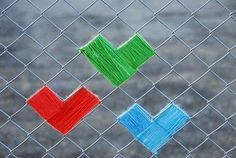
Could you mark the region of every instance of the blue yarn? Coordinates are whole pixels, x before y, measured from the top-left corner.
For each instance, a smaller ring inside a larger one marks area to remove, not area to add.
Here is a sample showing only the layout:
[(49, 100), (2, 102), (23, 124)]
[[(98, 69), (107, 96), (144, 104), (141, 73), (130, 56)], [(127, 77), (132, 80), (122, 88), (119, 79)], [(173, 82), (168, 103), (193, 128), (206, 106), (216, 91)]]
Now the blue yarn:
[(136, 103), (130, 107), (128, 111), (122, 114), (118, 117), (118, 121), (123, 125), (127, 127), (130, 132), (134, 137), (138, 135), (141, 132), (146, 129), (150, 125), (152, 121), (152, 117), (148, 114), (148, 112), (144, 110), (141, 106)]
[(157, 150), (166, 143), (167, 143), (171, 136), (175, 134), (177, 131), (189, 118), (188, 114), (175, 104), (174, 103), (170, 104), (169, 104), (159, 112), (156, 116), (152, 117), (146, 110), (142, 108), (139, 104), (136, 103), (133, 105), (125, 112), (118, 117), (118, 122), (120, 123), (127, 128), (134, 137), (153, 153), (157, 153)]

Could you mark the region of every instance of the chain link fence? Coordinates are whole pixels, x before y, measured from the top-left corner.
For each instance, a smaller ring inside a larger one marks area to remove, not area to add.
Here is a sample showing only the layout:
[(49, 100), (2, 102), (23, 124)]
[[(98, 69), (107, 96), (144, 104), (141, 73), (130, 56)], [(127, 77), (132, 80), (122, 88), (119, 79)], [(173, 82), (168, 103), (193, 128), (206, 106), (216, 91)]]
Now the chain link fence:
[[(232, 0), (146, 0), (126, 0), (122, 1), (112, 0), (0, 0), (0, 7), (0, 144), (0, 157), (47, 157), (112, 158), (144, 158), (171, 157), (180, 158), (203, 158), (207, 157), (222, 158), (236, 158), (236, 51), (235, 47), (236, 39), (236, 2)], [(76, 52), (76, 48), (82, 46), (97, 34), (101, 33), (117, 46), (124, 42), (135, 32), (139, 33), (156, 49), (156, 55), (144, 64), (133, 77), (120, 87), (113, 87), (90, 65), (83, 55)], [(174, 102), (180, 105), (191, 117), (190, 121), (176, 133), (166, 145), (161, 148), (158, 155), (154, 155), (134, 139), (126, 129), (117, 123), (116, 117), (124, 111), (136, 101), (152, 114), (157, 114), (168, 102)], [(38, 89), (45, 84), (50, 87), (64, 99), (77, 87), (84, 85), (100, 96), (102, 102), (80, 122), (71, 132), (63, 136), (53, 129), (30, 108), (24, 101)]]

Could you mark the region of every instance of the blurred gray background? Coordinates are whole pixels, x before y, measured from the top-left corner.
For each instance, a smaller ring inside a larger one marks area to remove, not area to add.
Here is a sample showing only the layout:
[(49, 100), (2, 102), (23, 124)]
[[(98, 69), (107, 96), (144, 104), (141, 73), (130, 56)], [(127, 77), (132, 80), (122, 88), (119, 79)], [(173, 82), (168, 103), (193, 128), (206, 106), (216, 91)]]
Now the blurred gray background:
[[(26, 158), (49, 157), (116, 158), (146, 158), (150, 157), (169, 158), (223, 158), (236, 158), (236, 84), (236, 47), (236, 0), (121, 0), (7, 0), (0, 0), (0, 139), (0, 157), (19, 157)], [(117, 46), (124, 42), (137, 31), (156, 49), (156, 55), (146, 62), (130, 80), (118, 88), (111, 86), (88, 62), (83, 55), (76, 52), (76, 48), (82, 46), (97, 34), (101, 33)], [(158, 155), (153, 155), (132, 137), (127, 130), (116, 122), (116, 117), (136, 102), (140, 104), (153, 115), (157, 113), (167, 104), (172, 101), (176, 102), (191, 116), (191, 120), (165, 145), (160, 149)], [(53, 129), (38, 116), (24, 101), (45, 83), (49, 86), (64, 99), (78, 86), (85, 85), (101, 97), (102, 103), (90, 113), (70, 132), (64, 136)]]

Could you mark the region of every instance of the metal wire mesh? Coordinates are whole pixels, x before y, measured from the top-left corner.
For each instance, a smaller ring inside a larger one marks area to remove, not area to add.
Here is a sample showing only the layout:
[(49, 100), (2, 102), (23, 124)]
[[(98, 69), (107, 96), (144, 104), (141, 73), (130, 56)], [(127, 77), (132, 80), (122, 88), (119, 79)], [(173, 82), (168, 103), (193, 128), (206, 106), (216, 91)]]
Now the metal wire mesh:
[[(117, 157), (189, 157), (217, 157), (232, 158), (236, 156), (236, 73), (235, 69), (236, 63), (235, 43), (236, 39), (235, 28), (235, 14), (236, 4), (233, 0), (229, 1), (213, 0), (190, 1), (180, 0), (158, 1), (131, 0), (121, 1), (98, 0), (86, 1), (60, 0), (51, 1), (21, 0), (8, 1), (0, 1), (0, 51), (0, 157)], [(137, 74), (121, 87), (113, 87), (94, 70), (80, 53), (76, 53), (75, 48), (81, 46), (98, 33), (102, 33), (116, 45), (120, 44), (135, 32), (141, 33), (156, 49), (156, 55), (140, 68)], [(71, 132), (64, 136), (51, 129), (25, 102), (26, 98), (44, 84), (50, 85), (63, 99), (79, 85), (87, 86), (102, 97), (102, 103), (86, 116)], [(142, 146), (122, 127), (116, 121), (117, 116), (135, 102), (137, 102), (154, 115), (169, 102), (175, 102), (188, 112), (191, 117), (190, 121), (176, 134), (171, 139), (160, 151), (158, 155), (154, 155)]]

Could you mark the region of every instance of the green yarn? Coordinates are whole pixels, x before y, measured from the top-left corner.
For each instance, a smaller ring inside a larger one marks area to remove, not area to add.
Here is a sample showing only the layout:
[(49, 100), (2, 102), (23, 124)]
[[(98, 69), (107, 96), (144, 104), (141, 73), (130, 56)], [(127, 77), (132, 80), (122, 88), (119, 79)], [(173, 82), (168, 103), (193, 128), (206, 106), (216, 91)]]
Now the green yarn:
[(140, 35), (136, 34), (118, 48), (114, 47), (106, 38), (99, 34), (89, 42), (80, 49), (81, 53), (83, 53), (88, 59), (90, 63), (96, 67), (98, 71), (114, 85), (117, 86), (121, 85), (125, 81), (135, 73), (137, 68), (145, 62), (150, 57), (156, 53), (152, 48)]
[(152, 56), (156, 53), (155, 52), (154, 49), (150, 46), (146, 40), (142, 38), (139, 34), (136, 34), (133, 36), (126, 42), (120, 46), (118, 48), (118, 52), (119, 56), (125, 60), (130, 65), (135, 69), (136, 69), (139, 67), (147, 60)]
[(135, 69), (134, 69), (119, 56), (118, 56), (116, 52), (116, 48), (108, 41), (101, 35), (97, 35), (97, 36), (79, 50), (88, 58), (90, 63), (96, 67), (100, 73), (104, 75), (107, 79), (111, 81), (111, 83), (117, 86), (119, 85), (126, 80), (132, 75), (135, 73)]

